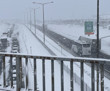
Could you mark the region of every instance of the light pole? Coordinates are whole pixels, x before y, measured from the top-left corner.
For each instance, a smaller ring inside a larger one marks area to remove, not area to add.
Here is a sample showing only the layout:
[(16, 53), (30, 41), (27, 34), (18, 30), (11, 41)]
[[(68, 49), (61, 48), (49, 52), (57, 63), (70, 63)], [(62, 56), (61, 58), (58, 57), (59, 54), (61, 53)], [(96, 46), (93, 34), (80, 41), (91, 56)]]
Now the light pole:
[[(99, 0), (97, 0), (97, 58), (99, 58)], [(97, 91), (99, 91), (99, 64), (97, 64)]]
[(28, 25), (28, 19), (29, 15), (28, 17), (28, 11), (26, 14), (27, 22), (27, 27)]
[(45, 25), (44, 12), (44, 5), (49, 4), (54, 2), (41, 3), (33, 2), (33, 4), (38, 4), (42, 5), (43, 17), (43, 34), (44, 32), (43, 37), (44, 43), (45, 45)]
[(99, 0), (97, 0), (97, 59), (99, 56)]
[(32, 9), (34, 10), (34, 22), (35, 32), (35, 36), (36, 34), (36, 9), (39, 9), (37, 8)]
[(35, 32), (35, 36), (36, 34), (36, 9), (34, 7), (34, 22)]
[(30, 31), (31, 29), (32, 22), (31, 19), (31, 9), (30, 11)]

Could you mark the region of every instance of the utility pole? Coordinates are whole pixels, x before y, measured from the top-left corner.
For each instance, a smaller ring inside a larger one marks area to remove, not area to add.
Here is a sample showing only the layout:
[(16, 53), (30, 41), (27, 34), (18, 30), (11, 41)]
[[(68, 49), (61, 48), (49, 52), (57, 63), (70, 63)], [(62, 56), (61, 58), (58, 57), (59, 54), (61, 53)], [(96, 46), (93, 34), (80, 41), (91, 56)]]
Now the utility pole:
[(25, 15), (24, 13), (24, 24), (26, 24)]
[(45, 25), (44, 12), (44, 6), (48, 4), (53, 3), (53, 2), (41, 3), (33, 2), (33, 4), (38, 4), (42, 5), (43, 18), (43, 26), (42, 24), (43, 28), (43, 32), (44, 36), (43, 34), (44, 45), (45, 43)]
[(36, 34), (36, 9), (34, 7), (34, 22), (35, 32), (35, 36)]
[[(99, 0), (97, 0), (97, 58), (99, 58)], [(99, 64), (97, 64), (97, 91), (99, 91)]]
[(44, 45), (45, 43), (45, 27), (44, 16), (44, 4), (42, 4), (43, 16), (43, 26), (44, 38), (43, 36), (44, 40)]
[(30, 31), (31, 29), (31, 9), (30, 11)]
[(99, 0), (97, 0), (97, 58), (99, 58)]
[(28, 25), (28, 11), (27, 13), (27, 27)]

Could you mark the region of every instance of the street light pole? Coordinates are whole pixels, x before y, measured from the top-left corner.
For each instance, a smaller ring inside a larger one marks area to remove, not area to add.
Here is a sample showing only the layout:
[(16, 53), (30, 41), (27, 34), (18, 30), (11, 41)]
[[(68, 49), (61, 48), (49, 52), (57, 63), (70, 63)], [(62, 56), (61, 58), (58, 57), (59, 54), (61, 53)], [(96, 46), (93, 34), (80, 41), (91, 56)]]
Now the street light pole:
[(42, 4), (42, 8), (43, 14), (43, 26), (44, 38), (43, 36), (44, 40), (44, 45), (45, 43), (45, 27), (44, 16), (44, 4)]
[[(97, 58), (99, 58), (99, 0), (97, 0)], [(97, 64), (97, 91), (99, 91), (99, 64)], [(100, 45), (101, 45), (101, 44), (100, 43)]]
[(27, 13), (27, 27), (28, 25), (28, 11)]
[(34, 22), (35, 32), (35, 36), (36, 34), (36, 9), (34, 7)]
[(33, 2), (33, 4), (38, 4), (42, 5), (43, 18), (43, 26), (42, 24), (43, 30), (43, 35), (44, 33), (43, 37), (44, 45), (45, 43), (45, 21), (44, 17), (45, 19), (44, 14), (44, 7), (46, 4), (53, 3), (53, 2), (41, 3)]
[(25, 13), (24, 16), (24, 25), (26, 23), (25, 18)]
[[(37, 8), (32, 8), (33, 12), (34, 11), (33, 13), (34, 17), (33, 15), (34, 21), (35, 35), (36, 35), (36, 9), (39, 9)], [(30, 20), (31, 20), (31, 19), (30, 18)], [(32, 24), (32, 23), (31, 22), (31, 24)]]
[(97, 59), (99, 56), (99, 0), (97, 0)]
[(30, 31), (31, 29), (31, 9), (30, 11)]

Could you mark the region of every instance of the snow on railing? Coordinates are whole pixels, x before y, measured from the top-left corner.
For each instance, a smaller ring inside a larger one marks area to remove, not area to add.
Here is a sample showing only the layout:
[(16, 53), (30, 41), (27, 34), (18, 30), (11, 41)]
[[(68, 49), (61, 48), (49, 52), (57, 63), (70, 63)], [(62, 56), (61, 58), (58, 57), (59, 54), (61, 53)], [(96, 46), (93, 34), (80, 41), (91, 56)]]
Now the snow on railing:
[[(62, 78), (60, 80), (60, 91), (65, 91), (64, 82), (65, 77), (64, 74), (64, 62), (69, 62), (70, 66), (70, 72), (68, 73), (70, 77), (70, 91), (75, 91), (74, 84), (77, 80), (81, 80), (79, 81), (78, 81), (80, 86), (80, 90), (83, 91), (95, 91), (96, 88), (97, 90), (98, 91), (104, 91), (104, 65), (106, 64), (110, 64), (110, 61), (106, 59), (87, 58), (77, 57), (70, 57), (72, 58), (66, 57), (49, 56), (45, 56), (29, 55), (22, 54), (4, 53), (0, 53), (1, 61), (1, 62), (3, 65), (2, 70), (3, 68), (3, 83), (0, 83), (4, 85), (2, 86), (5, 87), (7, 86), (6, 72), (6, 68), (5, 67), (7, 62), (9, 62), (10, 66), (10, 72), (9, 70), (10, 75), (9, 76), (10, 79), (8, 79), (10, 83), (12, 88), (13, 88), (13, 85), (16, 85), (16, 91), (21, 91), (21, 88), (29, 89), (29, 80), (30, 78), (28, 77), (29, 69), (29, 60), (32, 59), (31, 61), (33, 61), (33, 70), (34, 68), (33, 77), (33, 82), (34, 86), (30, 89), (34, 89), (31, 91), (37, 91), (38, 80), (37, 77), (37, 67), (39, 64), (35, 63), (40, 60), (41, 60), (42, 64), (42, 70), (41, 68), (42, 76), (42, 91), (46, 91), (46, 72), (47, 72), (45, 68), (46, 68), (46, 63), (44, 62), (50, 61), (51, 74), (50, 79), (51, 77), (51, 91), (55, 91), (55, 72), (56, 68), (55, 66), (55, 62), (60, 62), (60, 77), (58, 78)], [(91, 70), (91, 87), (85, 86), (89, 84), (85, 84), (84, 73), (84, 69), (85, 63), (90, 64)], [(80, 63), (80, 78), (76, 77), (76, 73), (74, 71), (76, 68), (74, 66), (75, 63)], [(16, 68), (15, 66), (16, 71), (17, 72), (13, 72), (13, 67), (15, 64), (16, 61)], [(16, 80), (16, 84), (14, 84), (15, 78)], [(95, 76), (95, 71), (97, 74), (97, 76)], [(25, 64), (25, 67), (22, 66)], [(16, 73), (16, 75), (12, 75), (15, 74)], [(100, 77), (101, 79), (98, 78)], [(96, 83), (96, 87), (95, 85)], [(14, 76), (16, 77), (13, 77)]]

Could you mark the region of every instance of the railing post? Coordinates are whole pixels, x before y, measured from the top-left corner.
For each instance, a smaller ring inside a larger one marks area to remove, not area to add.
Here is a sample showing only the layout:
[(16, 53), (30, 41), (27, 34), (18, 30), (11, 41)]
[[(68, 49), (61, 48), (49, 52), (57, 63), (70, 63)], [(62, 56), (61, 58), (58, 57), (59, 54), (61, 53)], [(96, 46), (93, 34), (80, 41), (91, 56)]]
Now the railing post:
[(97, 65), (97, 91), (99, 91), (99, 63), (97, 63), (96, 67)]
[(26, 56), (25, 60), (26, 68), (26, 91), (28, 88), (28, 58)]
[(17, 81), (17, 84), (16, 91), (20, 91), (20, 81), (19, 83), (20, 79), (20, 68), (19, 57), (16, 57), (16, 61), (17, 59), (16, 64), (17, 64), (16, 67)]
[(100, 64), (101, 74), (101, 91), (104, 91), (104, 64)]
[(19, 57), (19, 62), (20, 66), (19, 64), (20, 68), (20, 90), (22, 87), (22, 59), (23, 58)]
[(3, 87), (6, 87), (6, 83), (5, 76), (6, 78), (5, 71), (5, 56), (3, 56)]
[(63, 61), (61, 61), (61, 91), (64, 91), (64, 79), (63, 66)]
[(84, 66), (83, 68), (84, 64), (85, 63), (81, 62), (81, 68), (80, 66), (81, 74), (81, 91), (84, 91)]
[(53, 89), (50, 91), (54, 91), (54, 60), (51, 60), (51, 75), (52, 87), (51, 89)]
[(94, 73), (95, 75), (94, 68), (94, 63), (91, 63), (91, 86), (92, 90), (90, 91), (95, 91), (95, 82)]
[(36, 67), (37, 69), (36, 64), (36, 58), (34, 58), (34, 63), (33, 61), (34, 65), (34, 91), (37, 91), (37, 80), (36, 73), (37, 73), (36, 70), (37, 72)]
[(43, 85), (43, 91), (45, 91), (45, 59), (43, 59), (42, 62), (42, 73)]
[(71, 88), (70, 86), (70, 91), (74, 91), (74, 88), (73, 77), (74, 79), (73, 75), (74, 71), (73, 73), (73, 60), (71, 60), (70, 63), (70, 84)]
[(12, 60), (12, 56), (10, 56), (10, 75), (11, 79), (10, 77), (11, 83), (11, 89), (13, 86), (13, 73)]

